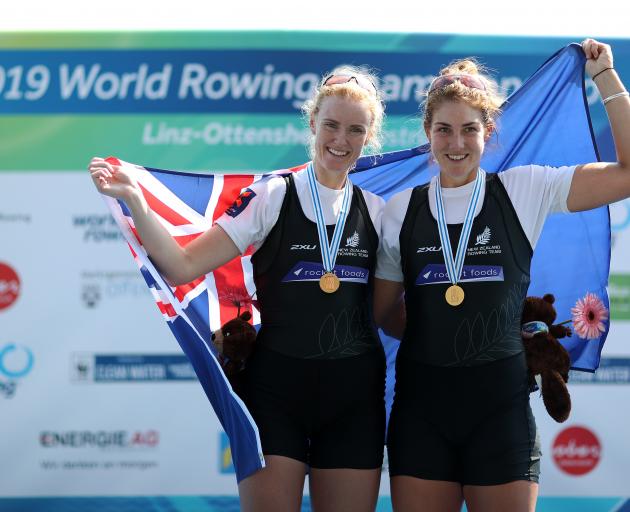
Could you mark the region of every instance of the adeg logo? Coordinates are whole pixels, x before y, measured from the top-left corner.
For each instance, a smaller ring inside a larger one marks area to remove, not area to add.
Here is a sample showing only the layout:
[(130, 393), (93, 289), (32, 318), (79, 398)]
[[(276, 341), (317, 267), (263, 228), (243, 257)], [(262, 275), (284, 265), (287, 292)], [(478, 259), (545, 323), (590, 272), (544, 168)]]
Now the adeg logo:
[(585, 475), (593, 470), (599, 462), (602, 450), (600, 442), (593, 432), (587, 428), (579, 426), (567, 428), (559, 433), (553, 444), (553, 459), (557, 467), (562, 471), (570, 475), (577, 476)]
[(0, 310), (7, 308), (13, 304), (17, 300), (20, 290), (20, 280), (14, 269), (6, 263), (0, 262)]

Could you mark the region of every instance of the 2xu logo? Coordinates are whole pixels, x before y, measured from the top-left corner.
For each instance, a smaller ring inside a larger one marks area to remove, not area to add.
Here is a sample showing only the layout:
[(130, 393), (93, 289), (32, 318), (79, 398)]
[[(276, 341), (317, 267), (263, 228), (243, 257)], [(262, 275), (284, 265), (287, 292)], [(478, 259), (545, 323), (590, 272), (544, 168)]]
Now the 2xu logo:
[(18, 276), (14, 269), (6, 263), (0, 262), (0, 311), (9, 307), (18, 299), (20, 289), (20, 281)]
[(570, 475), (579, 476), (584, 475), (592, 471), (599, 462), (601, 455), (601, 445), (598, 439), (592, 431), (584, 427), (576, 426), (565, 429), (560, 432), (554, 441), (553, 446), (553, 458), (555, 463), (560, 470)]

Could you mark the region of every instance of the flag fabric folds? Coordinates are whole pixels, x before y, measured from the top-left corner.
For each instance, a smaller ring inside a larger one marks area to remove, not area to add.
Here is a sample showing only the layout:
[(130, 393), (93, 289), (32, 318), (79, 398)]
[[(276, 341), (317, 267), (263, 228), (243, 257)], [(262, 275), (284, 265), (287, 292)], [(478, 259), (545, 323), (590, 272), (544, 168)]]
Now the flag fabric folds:
[[(246, 407), (232, 390), (215, 357), (210, 339), (211, 333), (236, 315), (238, 309), (251, 309), (255, 324), (260, 318), (255, 299), (250, 251), (222, 267), (183, 286), (170, 287), (152, 263), (136, 234), (129, 211), (123, 202), (106, 197), (106, 202), (123, 233), (163, 316), (192, 365), (207, 396), (229, 438), (238, 482), (264, 466), (258, 430)], [(559, 166), (597, 161), (598, 157), (591, 128), (584, 87), (584, 55), (579, 45), (573, 44), (556, 53), (516, 92), (505, 103), (497, 132), (487, 145), (481, 166), (488, 172), (500, 172), (511, 167), (527, 164)], [(610, 231), (608, 209), (604, 207), (592, 211), (567, 215), (554, 215), (548, 219), (537, 247), (532, 267), (531, 295), (555, 294), (559, 320), (569, 319), (571, 306), (588, 292), (596, 294), (608, 307), (607, 286), (610, 255)], [(203, 233), (234, 201), (238, 205), (240, 191), (267, 175), (192, 174), (142, 167), (111, 158), (112, 163), (123, 166), (135, 174), (152, 211), (181, 246)], [(351, 176), (351, 182), (386, 198), (403, 189), (426, 183), (437, 170), (429, 157), (429, 147), (423, 146), (406, 150), (361, 158)], [(597, 368), (601, 351), (608, 330), (597, 339), (588, 341), (575, 336), (563, 341), (569, 351), (574, 368), (593, 372)], [(383, 337), (389, 360), (394, 360), (397, 343)], [(305, 164), (274, 173), (286, 173), (302, 169)]]

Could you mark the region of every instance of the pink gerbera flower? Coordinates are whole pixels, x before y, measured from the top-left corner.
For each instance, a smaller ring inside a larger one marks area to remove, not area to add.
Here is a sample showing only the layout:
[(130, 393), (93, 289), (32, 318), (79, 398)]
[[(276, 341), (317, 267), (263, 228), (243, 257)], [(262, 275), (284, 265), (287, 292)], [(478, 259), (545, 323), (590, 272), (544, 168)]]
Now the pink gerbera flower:
[(608, 311), (601, 300), (594, 293), (587, 293), (584, 298), (578, 300), (575, 305), (571, 310), (574, 330), (579, 337), (591, 340), (599, 338), (600, 334), (605, 331), (604, 321), (608, 320)]

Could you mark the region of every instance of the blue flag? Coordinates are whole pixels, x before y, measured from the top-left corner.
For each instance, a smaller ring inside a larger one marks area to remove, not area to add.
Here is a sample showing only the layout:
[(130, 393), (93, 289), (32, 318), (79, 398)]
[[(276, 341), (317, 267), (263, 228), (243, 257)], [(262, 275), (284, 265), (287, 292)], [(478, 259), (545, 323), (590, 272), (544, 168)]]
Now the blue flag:
[[(591, 125), (584, 87), (584, 54), (579, 44), (573, 44), (556, 53), (513, 94), (505, 102), (496, 133), (487, 144), (480, 166), (488, 172), (500, 172), (512, 167), (531, 164), (559, 166), (596, 162), (599, 158)], [(571, 308), (589, 292), (599, 297), (608, 309), (609, 305), (607, 290), (611, 244), (608, 206), (573, 214), (554, 214), (548, 218), (536, 248), (531, 269), (531, 284), (528, 295), (542, 296), (546, 293), (554, 293), (559, 322), (571, 319)], [(429, 160), (430, 148), (425, 146), (383, 155), (374, 167), (373, 157), (365, 157), (357, 164), (357, 172), (351, 177), (354, 183), (386, 198), (403, 189), (426, 183), (438, 170)], [(569, 352), (573, 369), (593, 371), (598, 367), (601, 352), (609, 327), (607, 322), (606, 329), (597, 340), (580, 339), (574, 332), (571, 338), (560, 340)]]

